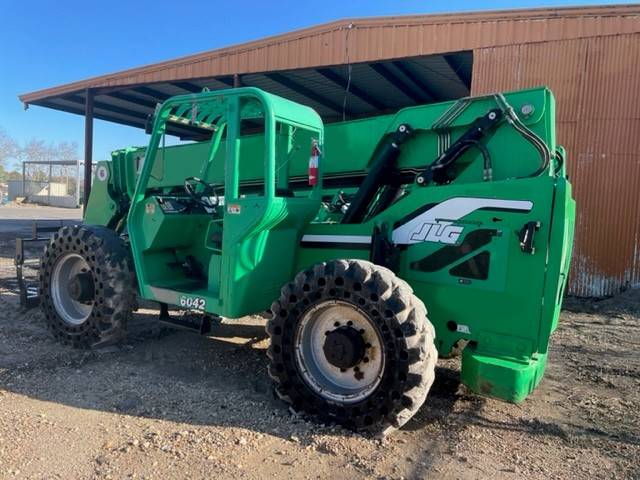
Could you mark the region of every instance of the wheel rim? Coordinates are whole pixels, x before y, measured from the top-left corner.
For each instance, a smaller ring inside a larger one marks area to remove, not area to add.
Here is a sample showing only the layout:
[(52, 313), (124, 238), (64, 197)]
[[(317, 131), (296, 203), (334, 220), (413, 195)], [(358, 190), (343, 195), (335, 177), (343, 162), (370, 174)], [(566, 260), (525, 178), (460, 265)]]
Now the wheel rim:
[[(350, 303), (338, 300), (330, 300), (315, 305), (304, 313), (298, 326), (294, 339), (296, 364), (303, 379), (314, 392), (324, 398), (342, 403), (355, 403), (369, 396), (376, 388), (382, 379), (385, 361), (384, 356), (384, 345), (376, 327), (364, 312)], [(363, 357), (354, 360), (355, 365), (345, 368), (341, 368), (331, 363), (326, 353), (326, 343), (328, 335), (344, 328), (352, 328), (361, 336), (365, 346)]]
[(71, 279), (80, 274), (91, 271), (87, 261), (80, 255), (75, 253), (68, 253), (59, 258), (54, 267), (51, 278), (51, 295), (55, 310), (63, 321), (68, 324), (74, 326), (80, 325), (88, 319), (91, 313), (93, 306), (93, 302), (84, 303), (74, 299), (71, 293), (70, 288)]

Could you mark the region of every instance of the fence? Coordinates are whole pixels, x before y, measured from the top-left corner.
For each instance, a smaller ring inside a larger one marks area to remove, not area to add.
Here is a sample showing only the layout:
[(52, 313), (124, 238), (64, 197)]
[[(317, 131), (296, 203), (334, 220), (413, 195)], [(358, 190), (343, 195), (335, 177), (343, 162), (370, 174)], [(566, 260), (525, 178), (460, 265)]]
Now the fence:
[(82, 165), (81, 161), (24, 161), (22, 180), (8, 181), (8, 200), (13, 201), (22, 197), (27, 202), (60, 207), (73, 208), (78, 206), (80, 202), (81, 173)]

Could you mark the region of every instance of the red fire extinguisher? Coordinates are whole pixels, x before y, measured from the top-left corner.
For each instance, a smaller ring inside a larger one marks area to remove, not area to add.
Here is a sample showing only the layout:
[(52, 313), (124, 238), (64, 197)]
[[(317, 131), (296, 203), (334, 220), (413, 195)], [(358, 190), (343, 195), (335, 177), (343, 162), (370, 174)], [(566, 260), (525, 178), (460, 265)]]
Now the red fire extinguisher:
[(318, 167), (321, 155), (321, 151), (317, 139), (312, 139), (311, 151), (310, 156), (308, 170), (308, 183), (310, 186), (314, 186), (317, 184), (318, 176)]

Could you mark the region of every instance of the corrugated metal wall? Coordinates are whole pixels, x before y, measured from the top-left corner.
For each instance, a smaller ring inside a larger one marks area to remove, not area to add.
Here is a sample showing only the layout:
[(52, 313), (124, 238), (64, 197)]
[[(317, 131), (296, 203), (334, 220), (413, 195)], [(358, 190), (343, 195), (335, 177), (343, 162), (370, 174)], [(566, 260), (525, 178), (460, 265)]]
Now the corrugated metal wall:
[(640, 285), (640, 33), (480, 49), (474, 50), (474, 67), (472, 94), (547, 85), (553, 90), (557, 100), (558, 142), (566, 147), (569, 155), (569, 171), (578, 205), (576, 236), (569, 293), (580, 296), (602, 296), (615, 294), (628, 285)]

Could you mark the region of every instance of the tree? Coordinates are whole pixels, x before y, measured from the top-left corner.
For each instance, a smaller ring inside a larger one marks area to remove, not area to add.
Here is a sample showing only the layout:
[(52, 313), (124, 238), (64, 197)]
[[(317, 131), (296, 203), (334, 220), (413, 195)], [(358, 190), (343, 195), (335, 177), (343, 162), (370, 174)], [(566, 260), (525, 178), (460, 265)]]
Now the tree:
[(11, 171), (7, 171), (1, 164), (0, 166), (0, 182), (8, 181), (13, 180), (21, 180), (22, 176), (21, 172), (15, 171), (16, 170)]
[(16, 159), (19, 149), (17, 142), (7, 134), (7, 132), (0, 126), (0, 166), (7, 167), (10, 160)]
[[(21, 146), (0, 127), (0, 181), (22, 179), (22, 172), (17, 170), (14, 162), (22, 161), (33, 162), (66, 161), (75, 163), (79, 157), (77, 143), (64, 141), (57, 143), (47, 143), (42, 139), (33, 138)], [(71, 191), (75, 188), (75, 167), (56, 165), (52, 166), (45, 164), (29, 164), (26, 168), (27, 179), (34, 181), (48, 181), (50, 170), (53, 182), (65, 182)]]
[(77, 142), (71, 142), (61, 141), (54, 149), (54, 155), (56, 158), (56, 160), (65, 161), (77, 161), (79, 157), (78, 154), (78, 146)]
[[(20, 160), (28, 162), (45, 162), (53, 160), (53, 145), (47, 145), (44, 140), (32, 138), (21, 148), (19, 154)], [(29, 180), (40, 181), (47, 181), (49, 176), (48, 166), (41, 164), (27, 165)]]

